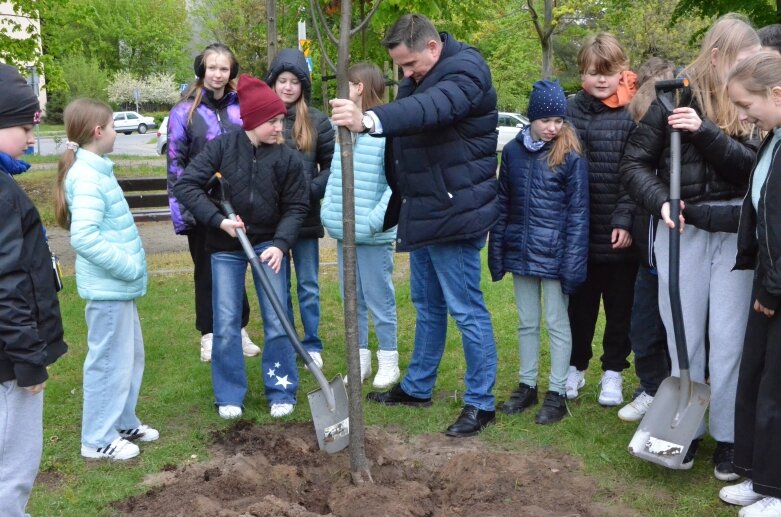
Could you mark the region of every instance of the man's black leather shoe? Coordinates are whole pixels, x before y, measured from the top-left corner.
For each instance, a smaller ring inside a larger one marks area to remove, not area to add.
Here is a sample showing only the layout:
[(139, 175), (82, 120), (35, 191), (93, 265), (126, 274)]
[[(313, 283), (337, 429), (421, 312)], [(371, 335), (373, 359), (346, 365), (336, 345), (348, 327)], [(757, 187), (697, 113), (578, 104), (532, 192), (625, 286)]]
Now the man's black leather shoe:
[(367, 394), (366, 399), (369, 401), (386, 405), (404, 405), (422, 407), (430, 406), (432, 403), (431, 398), (420, 398), (409, 395), (401, 388), (400, 384), (397, 384), (387, 392), (371, 392)]
[(448, 427), (445, 434), (452, 437), (468, 437), (476, 435), (495, 420), (495, 411), (486, 411), (480, 410), (470, 405), (465, 405), (460, 415), (454, 424)]
[(552, 391), (548, 391), (545, 396), (543, 404), (535, 418), (535, 422), (539, 424), (550, 424), (558, 422), (563, 419), (567, 412), (565, 396)]
[(511, 394), (509, 399), (500, 406), (499, 410), (505, 414), (517, 414), (522, 412), (527, 408), (538, 403), (537, 391), (536, 387), (532, 387), (523, 383), (519, 383), (519, 386)]

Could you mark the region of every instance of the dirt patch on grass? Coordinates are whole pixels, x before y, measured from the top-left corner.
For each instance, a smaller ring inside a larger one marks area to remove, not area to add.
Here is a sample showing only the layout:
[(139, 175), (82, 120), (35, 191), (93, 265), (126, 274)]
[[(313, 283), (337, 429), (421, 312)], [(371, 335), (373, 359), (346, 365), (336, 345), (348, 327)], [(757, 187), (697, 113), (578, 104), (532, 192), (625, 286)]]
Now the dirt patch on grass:
[[(531, 454), (505, 450), (476, 439), (454, 439), (438, 434), (411, 436), (374, 427), (367, 429), (366, 451), (374, 483), (356, 487), (350, 482), (349, 459), (346, 451), (332, 455), (319, 451), (311, 424), (258, 425), (242, 421), (226, 433), (216, 438), (210, 462), (168, 469), (145, 480), (152, 489), (145, 494), (120, 503), (116, 507), (120, 514), (138, 516), (307, 516), (324, 515), (347, 516), (434, 516), (457, 515), (576, 516), (633, 515), (633, 511), (618, 505), (613, 495), (599, 488), (595, 480), (582, 474), (579, 460), (551, 449), (540, 449)], [(597, 493), (602, 502), (593, 502)]]

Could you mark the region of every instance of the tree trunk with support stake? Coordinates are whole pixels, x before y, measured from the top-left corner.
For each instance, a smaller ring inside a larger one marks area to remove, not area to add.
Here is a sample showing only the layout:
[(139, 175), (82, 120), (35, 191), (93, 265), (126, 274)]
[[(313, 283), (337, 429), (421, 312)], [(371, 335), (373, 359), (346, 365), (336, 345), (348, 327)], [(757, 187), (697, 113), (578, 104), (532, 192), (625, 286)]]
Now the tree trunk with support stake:
[(276, 57), (278, 40), (277, 33), (276, 6), (276, 0), (266, 0), (266, 9), (268, 22), (267, 23), (267, 66), (270, 67), (273, 60)]
[[(353, 137), (349, 129), (339, 126), (338, 132), (341, 154), (343, 212), (343, 250), (344, 310), (348, 374), (351, 381), (348, 386), (350, 427), (350, 442), (349, 447), (352, 482), (356, 485), (361, 485), (367, 482), (373, 482), (365, 454), (365, 430), (362, 399), (362, 391), (357, 328), (355, 223), (354, 171), (353, 166)], [(342, 0), (337, 72), (338, 86), (338, 97), (349, 98), (348, 70), (351, 26), (351, 0)]]

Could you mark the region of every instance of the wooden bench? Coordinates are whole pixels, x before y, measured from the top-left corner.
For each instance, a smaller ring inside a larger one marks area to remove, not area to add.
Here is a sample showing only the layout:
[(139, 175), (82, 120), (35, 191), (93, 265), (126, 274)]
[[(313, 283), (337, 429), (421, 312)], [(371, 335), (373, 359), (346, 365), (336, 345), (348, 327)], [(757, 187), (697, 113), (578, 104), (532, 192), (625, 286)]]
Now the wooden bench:
[(119, 184), (123, 191), (135, 221), (162, 221), (171, 219), (167, 190), (167, 177), (135, 177), (133, 178), (118, 178)]

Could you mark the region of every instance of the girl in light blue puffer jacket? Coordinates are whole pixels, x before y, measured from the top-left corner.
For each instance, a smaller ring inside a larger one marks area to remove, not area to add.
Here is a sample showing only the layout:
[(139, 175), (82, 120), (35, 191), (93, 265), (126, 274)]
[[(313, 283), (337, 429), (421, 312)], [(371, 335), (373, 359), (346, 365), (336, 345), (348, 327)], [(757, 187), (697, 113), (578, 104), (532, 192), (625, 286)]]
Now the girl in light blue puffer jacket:
[[(393, 245), (396, 235), (395, 228), (383, 232), (383, 222), (391, 192), (384, 173), (385, 138), (376, 138), (366, 134), (353, 134), (354, 142), (353, 161), (354, 165), (357, 303), (361, 374), (362, 383), (371, 373), (371, 354), (368, 348), (368, 313), (371, 312), (379, 345), (378, 357), (378, 371), (373, 382), (375, 388), (388, 388), (399, 379), (397, 343), (397, 322), (394, 287), (392, 282), (393, 260)], [(332, 162), (331, 171), (321, 209), (321, 221), (331, 237), (337, 240), (337, 246), (341, 289), (343, 294), (344, 284), (343, 280), (342, 173), (340, 150), (337, 142)], [(358, 63), (348, 70), (350, 98), (360, 109), (366, 110), (380, 104), (384, 93), (385, 81), (379, 68), (369, 63)]]
[(68, 143), (59, 164), (55, 202), (57, 222), (71, 232), (71, 244), (76, 252), (76, 279), (79, 295), (86, 300), (87, 343), (88, 350), (84, 365), (83, 386), (84, 393), (81, 455), (86, 458), (125, 460), (137, 456), (140, 449), (129, 440), (152, 441), (159, 437), (158, 431), (141, 423), (135, 413), (144, 367), (144, 348), (139, 319), (135, 300), (146, 293), (147, 279), (145, 255), (141, 240), (123, 193), (113, 173), (113, 163), (102, 155), (112, 152), (116, 134), (114, 128), (111, 108), (100, 102), (89, 99), (78, 99), (67, 106), (64, 115)]

